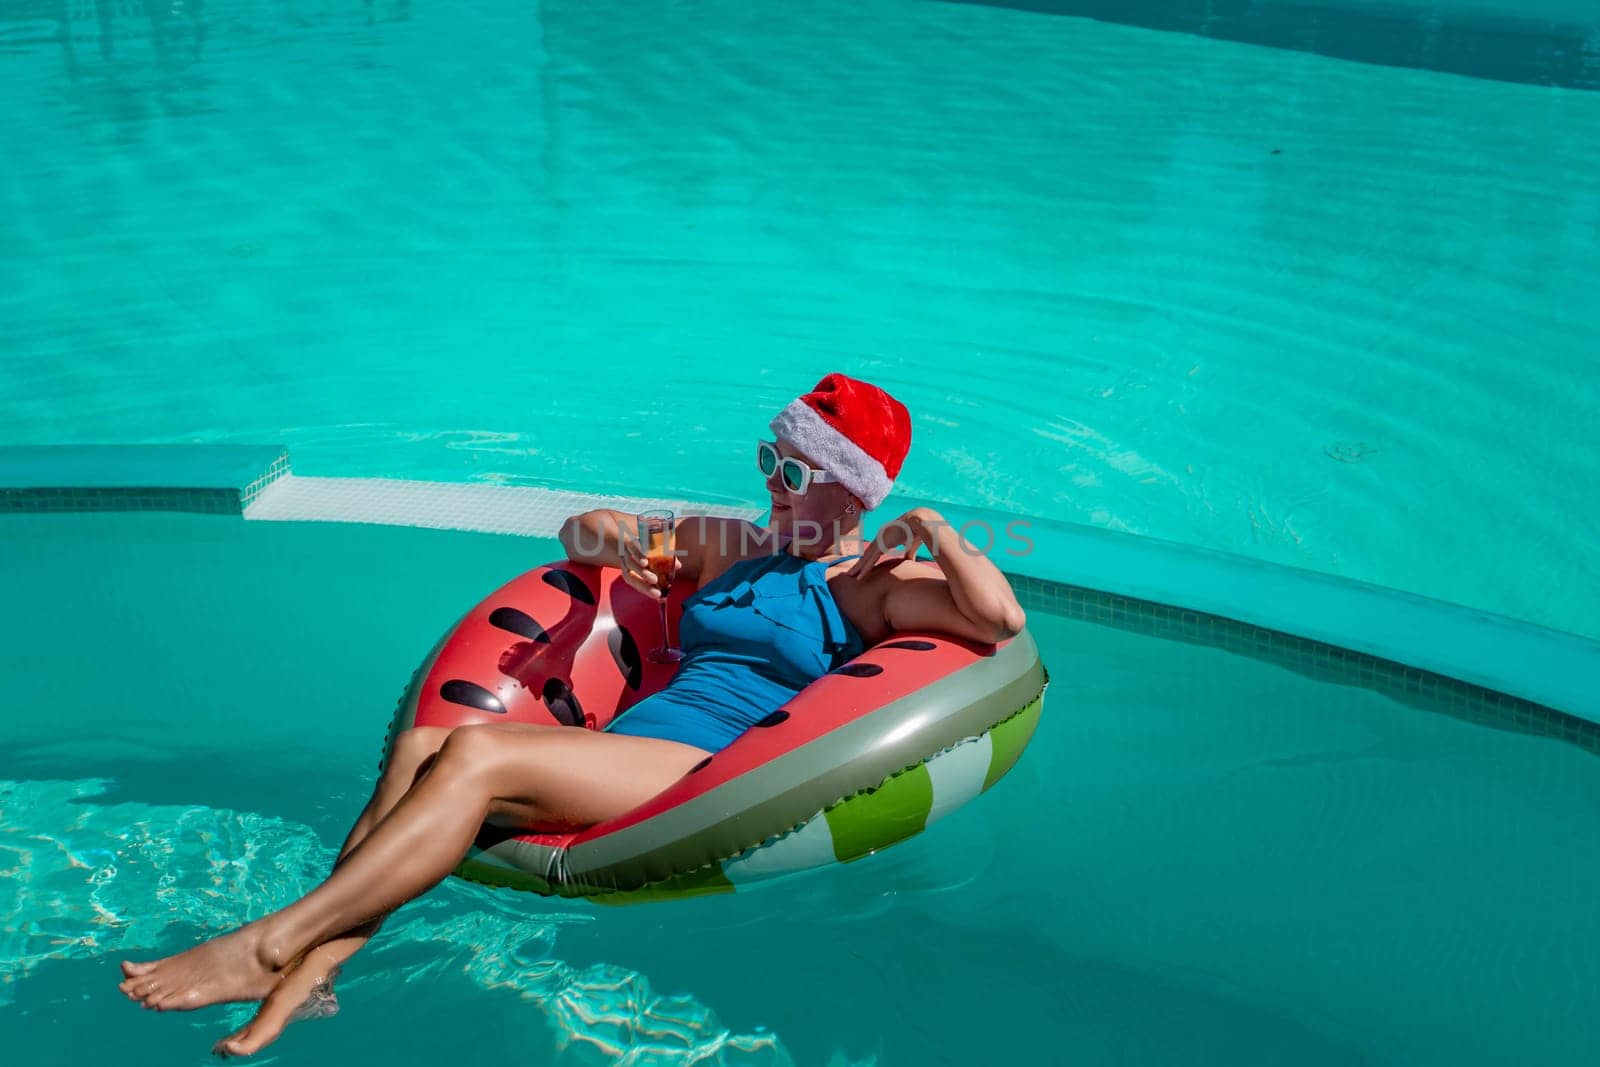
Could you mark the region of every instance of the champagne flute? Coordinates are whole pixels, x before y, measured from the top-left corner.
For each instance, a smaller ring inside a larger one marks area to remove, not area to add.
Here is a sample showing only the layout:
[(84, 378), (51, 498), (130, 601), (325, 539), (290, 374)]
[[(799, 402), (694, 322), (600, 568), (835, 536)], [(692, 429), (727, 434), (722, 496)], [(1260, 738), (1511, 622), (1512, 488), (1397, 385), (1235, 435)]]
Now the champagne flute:
[(684, 655), (681, 649), (672, 646), (670, 640), (667, 599), (676, 563), (675, 549), (675, 514), (669, 509), (654, 509), (636, 515), (639, 541), (645, 552), (649, 568), (656, 576), (661, 594), (658, 600), (662, 627), (662, 646), (648, 654), (648, 659), (655, 663), (672, 663), (680, 661)]

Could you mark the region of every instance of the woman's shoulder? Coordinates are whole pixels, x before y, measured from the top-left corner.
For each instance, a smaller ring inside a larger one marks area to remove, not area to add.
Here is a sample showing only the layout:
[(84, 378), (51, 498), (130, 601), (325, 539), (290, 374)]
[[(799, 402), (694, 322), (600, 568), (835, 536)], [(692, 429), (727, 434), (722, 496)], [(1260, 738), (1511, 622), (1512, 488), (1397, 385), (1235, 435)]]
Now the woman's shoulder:
[(851, 573), (856, 564), (855, 560), (842, 557), (827, 567), (830, 589), (842, 612), (868, 646), (888, 638), (894, 631), (888, 611), (890, 597), (909, 580), (928, 579), (941, 584), (945, 581), (944, 573), (934, 563), (897, 557), (878, 560), (874, 566), (858, 577)]
[(675, 546), (681, 554), (683, 562), (681, 573), (701, 586), (709, 584), (735, 563), (784, 550), (780, 536), (746, 519), (722, 516), (691, 516), (679, 521), (675, 538)]

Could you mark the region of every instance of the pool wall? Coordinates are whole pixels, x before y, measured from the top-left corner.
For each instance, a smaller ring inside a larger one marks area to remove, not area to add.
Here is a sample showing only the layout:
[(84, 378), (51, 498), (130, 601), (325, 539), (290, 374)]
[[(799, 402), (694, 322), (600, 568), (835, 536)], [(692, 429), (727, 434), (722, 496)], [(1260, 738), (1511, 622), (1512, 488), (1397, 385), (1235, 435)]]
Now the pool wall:
[(1600, 89), (1600, 5), (1582, 0), (1254, 0), (940, 0), (1092, 20), (1319, 55), (1382, 66), (1428, 70), (1492, 80), (1587, 90)]
[[(1251, 656), (1327, 682), (1371, 688), (1403, 702), (1499, 728), (1559, 738), (1600, 754), (1600, 696), (1589, 683), (1600, 676), (1600, 642), (1466, 607), (1338, 577), (1116, 531), (998, 514), (944, 502), (891, 497), (877, 514), (888, 519), (916, 506), (933, 506), (979, 546), (987, 542), (1025, 607)], [(549, 538), (574, 511), (603, 506), (628, 510), (670, 505), (684, 514), (731, 513), (759, 521), (761, 507), (731, 508), (669, 498), (600, 496), (523, 487), (363, 478), (307, 478), (294, 475), (284, 446), (198, 445), (0, 447), (0, 512), (139, 510), (205, 511), (259, 521), (326, 521), (415, 526)]]

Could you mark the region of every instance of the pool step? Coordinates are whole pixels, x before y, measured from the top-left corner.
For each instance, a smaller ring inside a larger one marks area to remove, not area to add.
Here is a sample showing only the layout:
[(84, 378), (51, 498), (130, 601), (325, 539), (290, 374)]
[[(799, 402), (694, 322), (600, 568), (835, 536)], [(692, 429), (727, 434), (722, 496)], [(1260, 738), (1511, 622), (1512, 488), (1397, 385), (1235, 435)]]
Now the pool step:
[(194, 444), (0, 446), (0, 512), (161, 510), (229, 514), (237, 514), (250, 505), (263, 489), (289, 473), (289, 457), (284, 445)]

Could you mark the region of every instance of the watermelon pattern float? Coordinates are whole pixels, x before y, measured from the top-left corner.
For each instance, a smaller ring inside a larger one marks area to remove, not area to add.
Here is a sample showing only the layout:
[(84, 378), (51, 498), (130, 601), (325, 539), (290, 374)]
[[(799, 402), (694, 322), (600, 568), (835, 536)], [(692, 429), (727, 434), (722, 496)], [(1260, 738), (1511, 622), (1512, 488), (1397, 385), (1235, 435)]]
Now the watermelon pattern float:
[[(897, 633), (832, 671), (657, 796), (622, 816), (578, 831), (507, 830), (486, 826), (455, 873), (469, 880), (541, 893), (620, 903), (720, 892), (830, 863), (851, 861), (910, 837), (994, 784), (1014, 765), (1037, 725), (1048, 677), (1027, 629), (995, 646), (929, 633)], [(520, 575), (474, 607), (444, 636), (415, 672), (390, 727), (389, 744), (406, 728), (509, 721), (598, 730), (670, 681), (678, 665), (651, 663), (643, 653), (660, 640), (657, 603), (629, 587), (615, 569), (563, 560)], [(680, 579), (668, 606), (675, 617), (694, 584)]]

